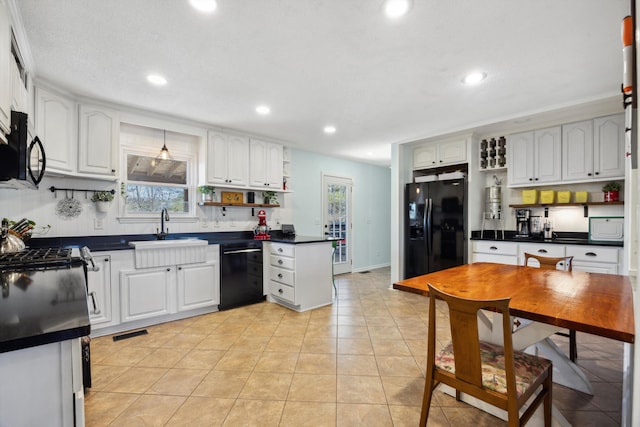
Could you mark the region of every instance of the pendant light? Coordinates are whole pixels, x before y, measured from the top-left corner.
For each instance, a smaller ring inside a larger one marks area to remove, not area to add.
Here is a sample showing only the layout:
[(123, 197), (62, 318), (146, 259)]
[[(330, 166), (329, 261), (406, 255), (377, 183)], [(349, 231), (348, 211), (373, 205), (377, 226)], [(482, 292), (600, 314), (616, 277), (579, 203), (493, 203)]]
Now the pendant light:
[(163, 146), (158, 155), (154, 160), (152, 163), (153, 166), (159, 165), (160, 163), (173, 160), (166, 145), (166, 130), (164, 130), (163, 133)]

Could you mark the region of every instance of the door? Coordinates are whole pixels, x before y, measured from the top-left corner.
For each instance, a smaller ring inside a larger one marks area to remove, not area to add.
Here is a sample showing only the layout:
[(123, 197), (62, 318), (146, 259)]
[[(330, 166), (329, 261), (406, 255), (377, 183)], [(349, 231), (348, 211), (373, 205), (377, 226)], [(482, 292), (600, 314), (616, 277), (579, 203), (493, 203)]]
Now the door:
[(428, 184), (407, 184), (405, 193), (406, 207), (406, 219), (408, 226), (406, 233), (405, 246), (405, 278), (409, 278), (428, 273), (429, 270), (427, 230), (429, 229), (428, 214), (431, 210), (431, 201), (428, 197)]
[(433, 272), (464, 264), (464, 257), (466, 250), (464, 208), (466, 191), (464, 178), (429, 183), (428, 197), (431, 203), (427, 221), (428, 227), (426, 231), (428, 244), (429, 272)]
[(323, 214), (324, 232), (326, 236), (335, 239), (335, 248), (333, 256), (333, 262), (334, 274), (350, 273), (352, 268), (352, 239), (351, 235), (352, 213), (352, 180), (349, 178), (326, 175), (323, 174)]

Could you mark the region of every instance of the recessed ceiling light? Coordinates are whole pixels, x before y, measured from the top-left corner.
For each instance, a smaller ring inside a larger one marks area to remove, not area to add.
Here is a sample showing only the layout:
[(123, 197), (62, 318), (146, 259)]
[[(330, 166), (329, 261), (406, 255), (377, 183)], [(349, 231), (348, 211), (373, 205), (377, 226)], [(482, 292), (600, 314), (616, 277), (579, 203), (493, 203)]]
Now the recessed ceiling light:
[(383, 6), (385, 14), (390, 18), (398, 18), (406, 14), (409, 10), (411, 6), (411, 0), (386, 0)]
[(148, 74), (147, 77), (148, 82), (152, 83), (152, 84), (160, 86), (168, 84), (166, 78), (160, 75), (154, 74)]
[(256, 107), (256, 112), (261, 115), (266, 115), (270, 113), (270, 109), (268, 106), (264, 105), (260, 105)]
[(217, 5), (216, 0), (190, 0), (190, 4), (197, 10), (204, 13), (211, 13), (215, 11), (217, 7)]
[(486, 73), (482, 72), (474, 72), (465, 76), (463, 80), (462, 80), (464, 84), (471, 85), (475, 85), (486, 79), (487, 75)]
[(323, 129), (326, 134), (332, 134), (336, 132), (336, 128), (334, 126), (328, 125), (329, 126), (325, 126), (324, 129)]

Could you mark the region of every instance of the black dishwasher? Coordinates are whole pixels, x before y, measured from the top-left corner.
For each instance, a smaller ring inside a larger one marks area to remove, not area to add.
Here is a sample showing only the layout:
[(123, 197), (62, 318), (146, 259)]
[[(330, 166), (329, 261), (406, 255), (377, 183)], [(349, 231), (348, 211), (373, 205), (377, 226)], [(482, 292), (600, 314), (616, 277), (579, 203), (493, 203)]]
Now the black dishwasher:
[(241, 241), (243, 242), (224, 243), (220, 245), (220, 258), (221, 274), (219, 311), (260, 302), (265, 299), (263, 289), (263, 261), (262, 242), (256, 241)]

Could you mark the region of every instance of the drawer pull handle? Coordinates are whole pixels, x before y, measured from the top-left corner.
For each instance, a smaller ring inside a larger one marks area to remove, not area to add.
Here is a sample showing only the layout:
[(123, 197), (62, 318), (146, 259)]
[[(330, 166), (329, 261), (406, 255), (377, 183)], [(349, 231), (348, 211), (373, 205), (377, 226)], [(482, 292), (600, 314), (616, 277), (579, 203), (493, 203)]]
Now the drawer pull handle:
[(546, 254), (547, 252), (547, 250), (545, 249), (540, 249), (536, 252), (541, 253), (542, 253)]
[(101, 310), (99, 308), (97, 304), (96, 297), (96, 293), (97, 292), (93, 291), (89, 293), (90, 297), (91, 297), (93, 309), (91, 313), (96, 315), (101, 314)]
[(282, 253), (283, 251), (283, 249), (281, 248), (276, 249), (278, 250), (278, 252)]
[(282, 278), (283, 276), (280, 272), (278, 275), (278, 278)]
[(278, 262), (278, 264), (282, 265), (283, 264), (283, 260), (279, 259)]
[(589, 252), (585, 253), (585, 257), (586, 256), (594, 257), (598, 255), (597, 254), (592, 252)]
[(499, 249), (495, 246), (492, 246), (488, 249), (492, 250), (496, 250)]
[(281, 288), (277, 291), (281, 294), (283, 293), (283, 290)]

